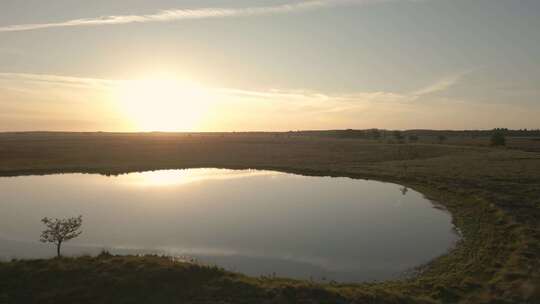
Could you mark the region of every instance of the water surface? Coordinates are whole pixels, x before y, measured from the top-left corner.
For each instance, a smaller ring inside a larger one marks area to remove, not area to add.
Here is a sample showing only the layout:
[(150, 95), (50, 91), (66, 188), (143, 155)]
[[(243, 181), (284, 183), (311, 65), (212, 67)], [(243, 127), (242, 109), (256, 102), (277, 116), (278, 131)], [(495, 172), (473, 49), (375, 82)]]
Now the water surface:
[(359, 281), (393, 278), (448, 251), (457, 240), (449, 213), (436, 207), (419, 193), (395, 184), (346, 178), (310, 177), (269, 171), (210, 169), (189, 169), (134, 173), (111, 177), (89, 174), (72, 174), (0, 178), (0, 258), (32, 258), (53, 256), (55, 252), (53, 246), (37, 242), (42, 228), (41, 217), (65, 217), (83, 215), (83, 234), (65, 247), (65, 254), (95, 253), (104, 248), (117, 253), (144, 253), (153, 252), (193, 257), (203, 263), (216, 264), (227, 269), (253, 275), (271, 275), (318, 280)]

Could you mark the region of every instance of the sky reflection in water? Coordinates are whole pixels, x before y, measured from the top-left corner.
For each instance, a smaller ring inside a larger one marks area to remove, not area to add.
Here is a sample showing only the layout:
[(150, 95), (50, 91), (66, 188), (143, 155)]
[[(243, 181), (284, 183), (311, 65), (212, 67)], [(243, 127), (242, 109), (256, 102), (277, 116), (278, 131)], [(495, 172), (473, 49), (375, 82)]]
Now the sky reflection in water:
[(37, 243), (41, 227), (40, 219), (45, 216), (64, 217), (82, 214), (84, 234), (64, 248), (67, 254), (95, 253), (104, 248), (119, 253), (155, 252), (192, 256), (202, 262), (220, 265), (228, 269), (254, 275), (266, 275), (274, 273), (279, 276), (319, 279), (323, 277), (340, 281), (360, 281), (391, 278), (446, 252), (457, 240), (449, 214), (436, 208), (419, 193), (395, 184), (345, 178), (309, 177), (269, 171), (210, 169), (190, 169), (186, 170), (167, 170), (127, 174), (114, 177), (84, 174), (73, 174), (0, 178), (0, 258), (54, 256), (53, 246)]

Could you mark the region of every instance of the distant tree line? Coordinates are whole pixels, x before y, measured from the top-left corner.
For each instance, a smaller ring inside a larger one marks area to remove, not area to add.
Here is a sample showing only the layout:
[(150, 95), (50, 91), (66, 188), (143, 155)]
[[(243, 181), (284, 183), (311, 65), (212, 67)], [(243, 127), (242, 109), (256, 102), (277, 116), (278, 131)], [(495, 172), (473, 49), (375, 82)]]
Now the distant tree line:
[(383, 139), (388, 139), (402, 141), (406, 139), (410, 142), (416, 142), (423, 138), (434, 138), (440, 143), (444, 143), (448, 139), (453, 137), (470, 138), (491, 138), (494, 133), (500, 134), (506, 137), (540, 137), (540, 129), (521, 129), (515, 130), (504, 128), (498, 128), (491, 130), (432, 130), (420, 129), (399, 131), (399, 136), (395, 130), (377, 129), (357, 129), (335, 130), (311, 131), (292, 131), (288, 132), (289, 136), (309, 136), (322, 137), (345, 138), (372, 139), (376, 140)]

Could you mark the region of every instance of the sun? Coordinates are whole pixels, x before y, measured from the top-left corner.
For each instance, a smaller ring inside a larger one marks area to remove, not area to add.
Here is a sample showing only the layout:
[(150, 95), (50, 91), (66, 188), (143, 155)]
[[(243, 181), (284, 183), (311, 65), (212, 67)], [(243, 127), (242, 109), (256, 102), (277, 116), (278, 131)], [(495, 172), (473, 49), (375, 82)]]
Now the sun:
[(170, 78), (149, 78), (147, 79), (141, 79), (120, 81), (115, 91), (115, 98), (118, 104), (120, 112), (126, 117), (133, 129), (137, 131), (195, 131), (200, 125), (209, 105), (209, 97), (205, 89), (197, 84), (192, 82)]

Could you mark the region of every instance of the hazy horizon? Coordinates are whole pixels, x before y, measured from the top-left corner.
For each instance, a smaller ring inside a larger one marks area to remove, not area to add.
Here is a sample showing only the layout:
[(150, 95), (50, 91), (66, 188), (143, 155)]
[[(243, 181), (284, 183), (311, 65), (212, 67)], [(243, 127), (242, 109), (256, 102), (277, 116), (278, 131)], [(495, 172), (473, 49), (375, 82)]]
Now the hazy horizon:
[[(348, 128), (344, 129), (306, 129), (284, 130), (256, 130), (234, 131), (236, 130), (228, 131), (211, 130), (201, 131), (113, 131), (99, 130), (83, 131), (49, 130), (28, 130), (6, 131), (0, 131), (0, 134), (15, 133), (99, 133), (122, 134), (148, 134), (153, 133), (176, 134), (174, 133), (183, 134), (209, 134), (232, 133), (230, 134), (239, 133), (239, 134), (246, 133), (285, 133), (294, 132), (292, 133), (301, 132), (321, 132), (344, 131), (350, 130), (359, 131), (363, 131), (376, 130), (390, 132), (396, 131), (407, 132), (421, 131), (446, 132), (491, 132), (500, 128), (480, 129), (391, 129), (373, 128), (357, 129)], [(521, 129), (508, 129), (508, 131), (520, 131), (536, 133), (540, 131), (540, 128), (523, 128)]]
[(313, 0), (236, 0), (163, 0), (151, 1), (133, 0), (77, 2), (67, 0), (27, 1), (6, 0), (0, 3), (0, 131), (83, 131), (129, 132), (150, 131), (198, 132), (321, 130), (353, 128), (462, 130), (504, 127), (512, 129), (537, 129), (540, 109), (540, 2), (535, 0), (512, 1), (504, 0)]

